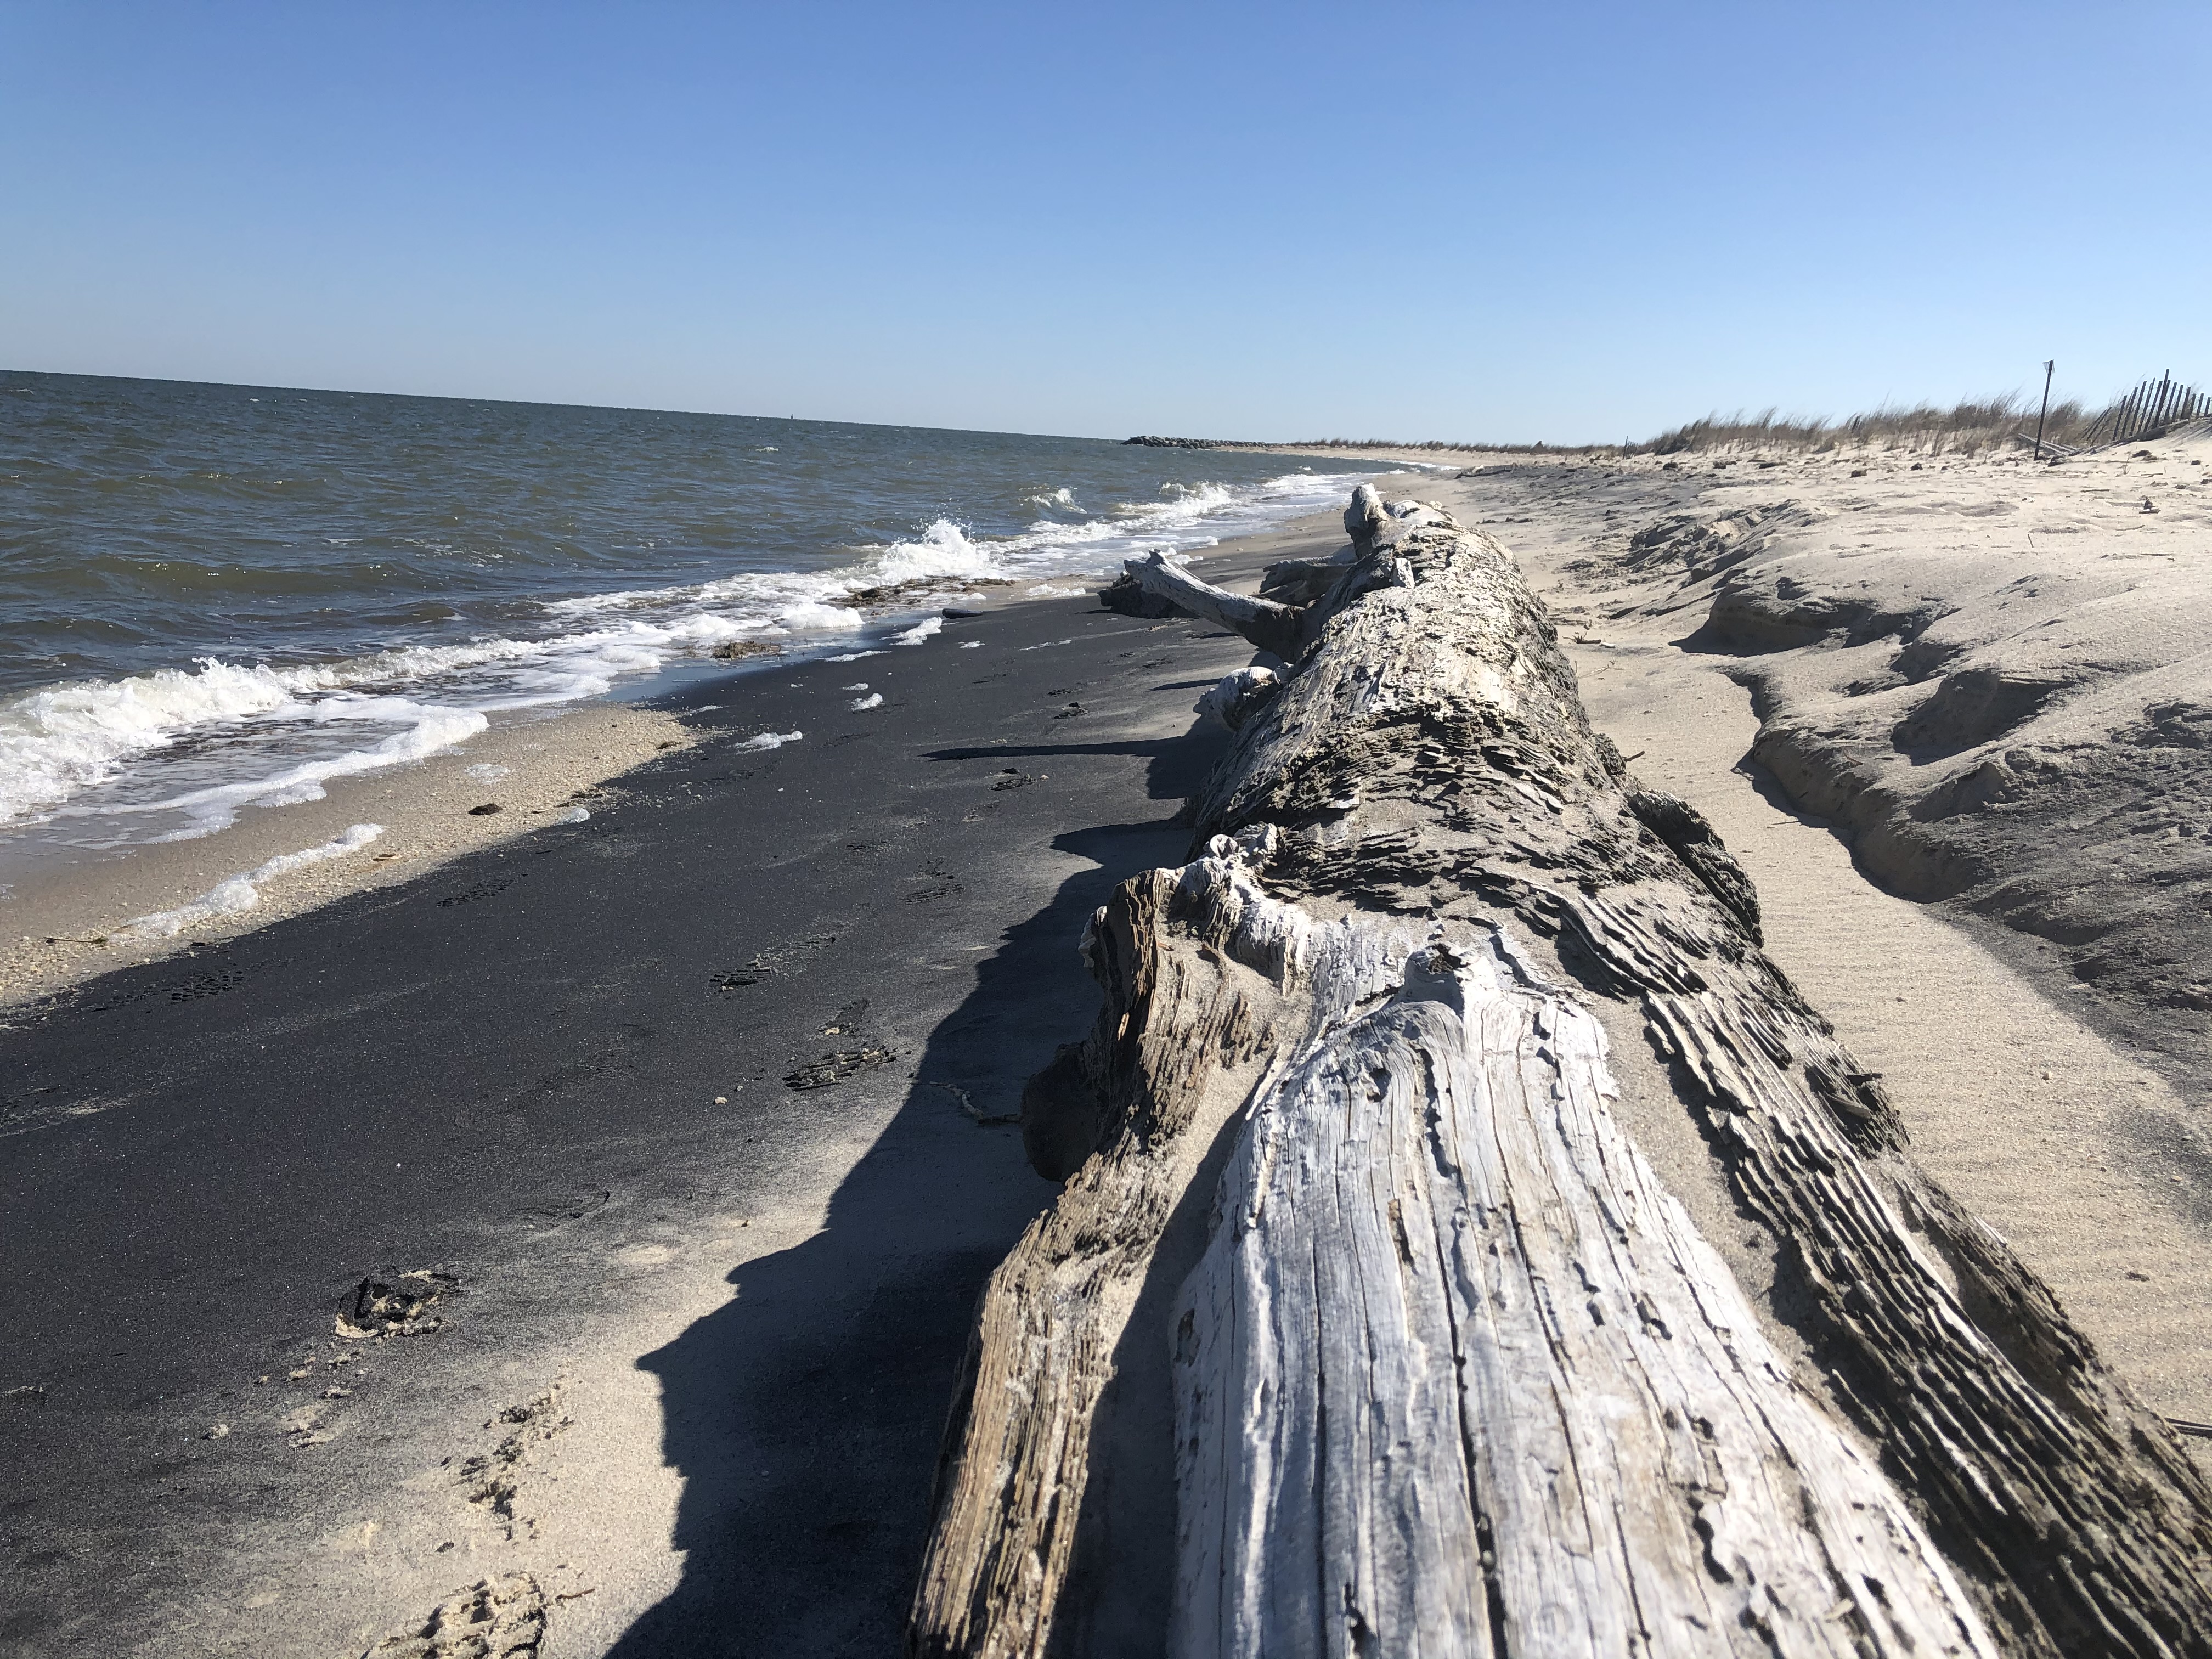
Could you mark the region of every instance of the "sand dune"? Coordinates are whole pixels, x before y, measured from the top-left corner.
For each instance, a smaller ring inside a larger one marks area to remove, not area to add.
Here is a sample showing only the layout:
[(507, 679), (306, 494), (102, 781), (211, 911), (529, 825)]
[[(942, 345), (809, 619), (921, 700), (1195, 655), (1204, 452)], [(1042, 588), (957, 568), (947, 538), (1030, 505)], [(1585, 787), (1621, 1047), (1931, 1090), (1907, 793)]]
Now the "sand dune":
[(2170, 438), (2042, 469), (2016, 460), (1737, 463), (1720, 470), (1694, 459), (1671, 475), (1643, 462), (1585, 498), (1599, 522), (1560, 526), (1581, 544), (1558, 570), (1581, 614), (1606, 627), (1672, 624), (1689, 650), (1724, 658), (1727, 672), (1750, 688), (1761, 721), (1754, 753), (1799, 805), (1846, 826), (1859, 866), (1891, 891), (1997, 920), (2042, 945), (2103, 1017), (2199, 1071), (2212, 1057), (2212, 957), (2202, 921), (2212, 894), (2212, 436)]

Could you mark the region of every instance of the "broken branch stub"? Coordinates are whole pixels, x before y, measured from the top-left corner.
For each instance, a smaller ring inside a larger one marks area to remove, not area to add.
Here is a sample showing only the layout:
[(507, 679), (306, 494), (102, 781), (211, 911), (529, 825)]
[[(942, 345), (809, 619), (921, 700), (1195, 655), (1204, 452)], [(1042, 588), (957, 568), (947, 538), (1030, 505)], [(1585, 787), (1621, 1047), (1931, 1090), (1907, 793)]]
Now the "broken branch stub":
[(1125, 561), (1124, 572), (1148, 594), (1193, 617), (1212, 623), (1241, 635), (1259, 648), (1291, 660), (1302, 653), (1303, 609), (1268, 600), (1237, 594), (1204, 582), (1158, 551)]
[(1249, 666), (1227, 674), (1196, 702), (1193, 710), (1203, 718), (1215, 719), (1231, 732), (1243, 729), (1279, 687), (1279, 677), (1272, 670), (1260, 666)]
[(1302, 605), (1324, 596), (1355, 556), (1355, 550), (1348, 545), (1327, 560), (1290, 559), (1273, 562), (1265, 568), (1261, 586), (1260, 596), (1288, 605)]
[(1024, 1137), (1040, 1168), (1068, 1183), (992, 1278), (948, 1439), (910, 1640), (924, 1654), (2194, 1655), (2212, 1654), (2212, 1495), (2172, 1435), (2106, 1368), (2038, 1279), (1914, 1165), (1890, 1102), (1757, 946), (1751, 885), (1693, 810), (1638, 786), (1587, 721), (1544, 613), (1502, 548), (1430, 507), (1354, 501), (1355, 565), (1299, 619), (1308, 649), (1244, 726), (1198, 807), (1200, 856), (1124, 883), (1085, 935), (1105, 1009), (1024, 1097)]

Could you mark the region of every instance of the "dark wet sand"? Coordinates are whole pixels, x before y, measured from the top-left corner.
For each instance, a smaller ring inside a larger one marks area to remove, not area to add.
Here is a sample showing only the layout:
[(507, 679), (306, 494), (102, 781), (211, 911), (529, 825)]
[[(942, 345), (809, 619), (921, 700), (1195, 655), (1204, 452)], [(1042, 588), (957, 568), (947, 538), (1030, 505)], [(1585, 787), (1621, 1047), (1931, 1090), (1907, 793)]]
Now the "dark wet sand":
[[(1066, 598), (1007, 605), (911, 649), (720, 682), (672, 704), (707, 740), (624, 778), (588, 823), (552, 828), (229, 941), (96, 979), (0, 1029), (0, 1388), (45, 1390), (0, 1407), (0, 1654), (343, 1655), (477, 1578), (527, 1568), (557, 1594), (545, 1655), (882, 1654), (896, 1651), (948, 1395), (983, 1279), (1054, 1189), (1025, 1166), (1012, 1115), (1024, 1078), (1085, 1027), (1097, 1005), (1073, 948), (1085, 917), (1120, 878), (1187, 853), (1175, 816), (1226, 738), (1192, 729), (1190, 702), (1251, 650), (1200, 623), (1137, 622)], [(433, 1332), (363, 1343), (332, 1333), (362, 1278), (427, 1267), (458, 1277)], [(1209, 558), (1209, 577), (1340, 542), (1324, 520)], [(794, 1066), (872, 1047), (896, 1059), (821, 1090), (787, 1088)], [(663, 1455), (682, 1477), (673, 1537), (650, 1499)], [(660, 1409), (624, 1419), (611, 1383), (657, 1379)], [(799, 730), (805, 739), (765, 753), (737, 746), (757, 732)], [(865, 679), (886, 702), (855, 714), (844, 687)]]

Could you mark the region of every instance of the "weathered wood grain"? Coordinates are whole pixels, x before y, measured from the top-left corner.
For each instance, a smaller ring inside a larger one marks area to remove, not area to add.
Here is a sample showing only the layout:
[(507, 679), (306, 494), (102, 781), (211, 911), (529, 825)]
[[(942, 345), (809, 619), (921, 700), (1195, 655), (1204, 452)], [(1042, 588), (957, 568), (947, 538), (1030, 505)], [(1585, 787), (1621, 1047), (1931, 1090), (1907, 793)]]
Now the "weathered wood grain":
[(1179, 1580), (1170, 1651), (1183, 1655), (1991, 1654), (1995, 1651), (1966, 1596), (1906, 1504), (1850, 1434), (1800, 1392), (1729, 1272), (1613, 1121), (1604, 1032), (1587, 1011), (1536, 973), (1504, 930), (1484, 936), (1449, 928), (1397, 967), (1387, 1000), (1315, 1043), (1263, 1093), (1222, 1182), (1212, 1247), (1186, 1289), (1178, 1328)]
[[(1202, 856), (1124, 885), (1085, 940), (1108, 999), (1097, 1028), (1031, 1085), (1024, 1131), (1039, 1167), (1070, 1185), (995, 1276), (981, 1315), (972, 1393), (956, 1407), (912, 1636), (917, 1652), (971, 1654), (2212, 1654), (2212, 1495), (2166, 1426), (2130, 1396), (2006, 1246), (1917, 1170), (1890, 1103), (1757, 946), (1756, 896), (1717, 840), (1683, 803), (1643, 790), (1587, 722), (1547, 623), (1503, 548), (1427, 507), (1359, 495), (1346, 517), (1358, 556), (1276, 653), (1294, 668), (1246, 720), (1198, 811)], [(1695, 1127), (1729, 1227), (1756, 1227), (1776, 1258), (1772, 1283), (1740, 1284), (1609, 1104), (1621, 1065)], [(1607, 1054), (1601, 1015), (1641, 1025), (1650, 1051)], [(1273, 639), (1285, 621), (1261, 611), (1243, 617)]]
[[(1153, 1549), (1156, 1576), (1167, 1573), (1165, 1524), (1150, 1517), (1172, 1513), (1172, 1410), (1162, 1364), (1151, 1389), (1133, 1389), (1115, 1358), (1137, 1320), (1141, 1349), (1165, 1352), (1167, 1287), (1155, 1287), (1149, 1322), (1139, 1305), (1159, 1259), (1196, 1261), (1205, 1206), (1191, 1194), (1207, 1153), (1271, 1055), (1283, 997), (1271, 977), (1226, 957), (1205, 936), (1219, 918), (1197, 919), (1180, 872), (1155, 871), (1126, 884), (1085, 930), (1082, 950), (1107, 999), (1093, 1034), (1032, 1083), (1024, 1111), (1024, 1139), (1040, 1171), (1069, 1180), (1054, 1209), (1034, 1223), (993, 1277), (981, 1304), (967, 1379), (953, 1407), (932, 1537), (921, 1571), (911, 1646), (916, 1653), (988, 1655), (1145, 1651), (1152, 1614), (1139, 1585), (1133, 1611), (1117, 1577)], [(1127, 1446), (1129, 1456), (1097, 1460), (1091, 1450), (1103, 1437)]]

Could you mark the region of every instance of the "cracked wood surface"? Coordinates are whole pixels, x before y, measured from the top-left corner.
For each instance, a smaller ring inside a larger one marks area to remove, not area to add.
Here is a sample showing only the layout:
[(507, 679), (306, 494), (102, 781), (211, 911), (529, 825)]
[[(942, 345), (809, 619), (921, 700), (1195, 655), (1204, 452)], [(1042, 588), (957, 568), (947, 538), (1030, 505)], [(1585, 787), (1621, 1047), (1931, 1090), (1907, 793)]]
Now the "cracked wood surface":
[[(912, 1637), (924, 1653), (1836, 1653), (2212, 1655), (2212, 1496), (2166, 1428), (2130, 1395), (2008, 1249), (1916, 1170), (1890, 1104), (1756, 945), (1756, 896), (1702, 819), (1638, 784), (1586, 720), (1547, 620), (1502, 547), (1434, 510), (1362, 493), (1346, 518), (1358, 556), (1325, 598), (1299, 613), (1292, 672), (1244, 724), (1198, 811), (1204, 856), (1127, 884), (1085, 939), (1108, 999), (1097, 1029), (1034, 1082), (1024, 1115), (1032, 1158), (1069, 1187), (998, 1271), (981, 1311), (971, 1389), (955, 1408)], [(1740, 1284), (1608, 1105), (1618, 1066), (1643, 1066), (1711, 1161), (1733, 1226), (1756, 1225), (1773, 1245), (1773, 1283)], [(1607, 1056), (1599, 1014), (1639, 1024), (1651, 1053)]]
[(1319, 949), (1355, 1018), (1312, 1043), (1262, 1091), (1220, 1188), (1212, 1246), (1185, 1290), (1177, 1328), (1179, 1561), (1172, 1651), (1186, 1654), (1992, 1654), (1971, 1601), (1875, 1462), (1796, 1387), (1731, 1275), (1617, 1125), (1602, 1027), (1515, 948), (1510, 933), (1448, 927), (1413, 951), (1374, 951), (1384, 971), (1370, 977)]

